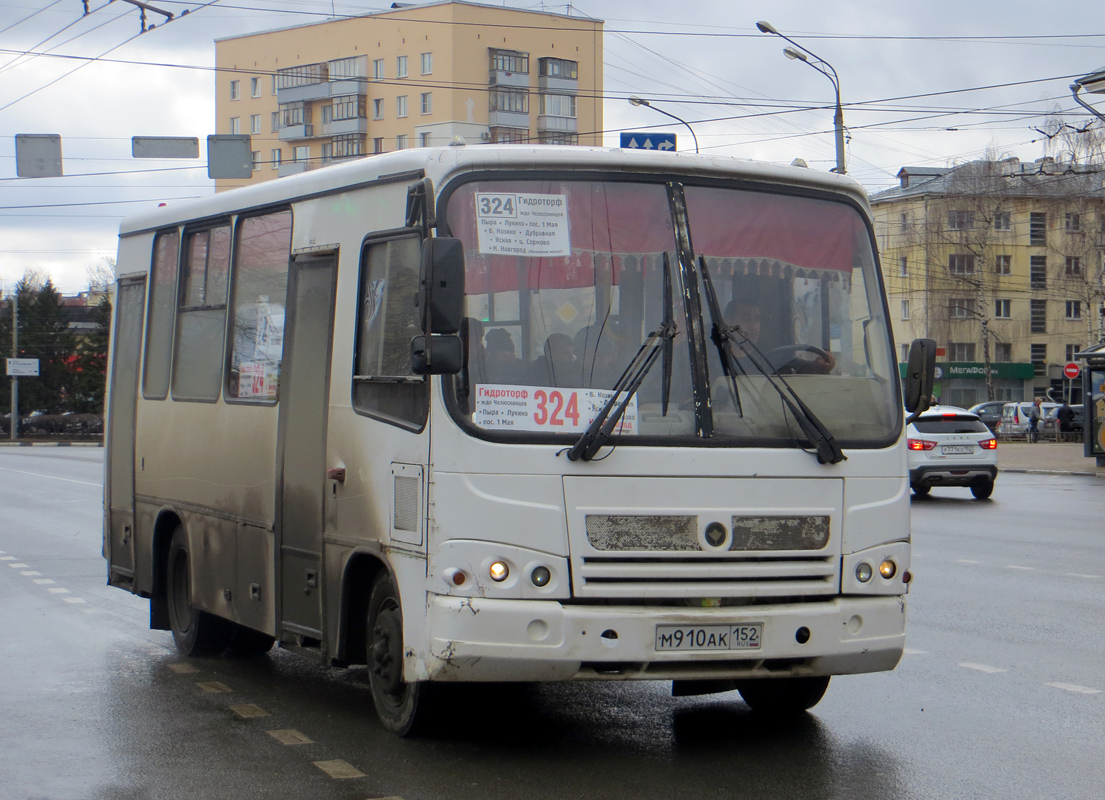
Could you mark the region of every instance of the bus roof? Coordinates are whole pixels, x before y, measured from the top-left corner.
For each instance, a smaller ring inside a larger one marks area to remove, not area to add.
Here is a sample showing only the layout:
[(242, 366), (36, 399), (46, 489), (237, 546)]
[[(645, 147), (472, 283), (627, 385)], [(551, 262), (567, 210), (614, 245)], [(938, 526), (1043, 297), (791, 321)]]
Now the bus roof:
[(868, 208), (866, 192), (856, 180), (831, 173), (730, 157), (614, 148), (514, 144), (415, 148), (358, 159), (193, 200), (176, 203), (126, 217), (120, 225), (121, 237), (201, 219), (223, 216), (246, 209), (276, 206), (307, 197), (342, 192), (361, 185), (395, 177), (428, 175), (436, 187), (453, 174), (487, 169), (511, 171), (541, 169), (606, 172), (612, 171), (668, 174), (721, 176), (779, 185), (810, 188), (841, 193)]

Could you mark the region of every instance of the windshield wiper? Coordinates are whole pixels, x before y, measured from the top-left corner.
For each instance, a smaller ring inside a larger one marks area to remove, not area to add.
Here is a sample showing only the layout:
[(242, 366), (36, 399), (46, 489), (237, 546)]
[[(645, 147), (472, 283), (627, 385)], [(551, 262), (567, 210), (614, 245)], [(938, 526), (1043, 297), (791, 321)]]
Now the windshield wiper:
[(699, 262), (704, 277), (703, 282), (708, 304), (713, 322), (711, 337), (717, 347), (724, 375), (729, 379), (729, 389), (738, 417), (743, 417), (743, 413), (737, 381), (739, 369), (732, 347), (731, 334), (734, 328), (727, 324), (723, 317), (712, 280), (708, 272), (704, 258), (700, 255)]
[(670, 269), (667, 252), (663, 260), (664, 290), (664, 317), (659, 327), (648, 336), (614, 386), (610, 396), (594, 420), (573, 447), (566, 452), (570, 461), (582, 460), (589, 461), (610, 440), (613, 430), (619, 423), (633, 397), (658, 357), (663, 355), (663, 380), (661, 392), (662, 412), (666, 417), (668, 407), (672, 369), (672, 342), (678, 331), (674, 322), (673, 301), (670, 280)]
[(770, 362), (739, 326), (729, 326), (722, 317), (717, 307), (716, 293), (704, 257), (699, 255), (699, 263), (714, 319), (713, 339), (718, 345), (725, 371), (731, 378), (734, 392), (736, 392), (736, 372), (739, 368), (732, 350), (732, 343), (735, 339), (749, 360), (776, 391), (810, 442), (814, 445), (819, 463), (835, 464), (847, 459), (831, 433), (782, 376), (773, 370)]

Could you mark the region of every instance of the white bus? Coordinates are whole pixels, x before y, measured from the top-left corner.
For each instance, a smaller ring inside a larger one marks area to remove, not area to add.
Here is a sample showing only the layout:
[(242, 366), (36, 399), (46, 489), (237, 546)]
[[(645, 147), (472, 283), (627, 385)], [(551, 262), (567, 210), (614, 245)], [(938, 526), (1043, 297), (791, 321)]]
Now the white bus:
[[(910, 559), (909, 491), (903, 433), (903, 395), (865, 194), (854, 180), (804, 169), (670, 153), (513, 145), (410, 150), (353, 161), (137, 215), (122, 224), (110, 363), (104, 541), (109, 583), (150, 599), (150, 627), (169, 630), (184, 655), (265, 652), (276, 643), (338, 665), (368, 664), (373, 701), (385, 728), (405, 736), (423, 721), (437, 682), (671, 679), (676, 695), (735, 690), (756, 710), (803, 711), (819, 701), (832, 675), (894, 669), (902, 653)], [(932, 355), (928, 340), (914, 346), (904, 407), (923, 407)]]

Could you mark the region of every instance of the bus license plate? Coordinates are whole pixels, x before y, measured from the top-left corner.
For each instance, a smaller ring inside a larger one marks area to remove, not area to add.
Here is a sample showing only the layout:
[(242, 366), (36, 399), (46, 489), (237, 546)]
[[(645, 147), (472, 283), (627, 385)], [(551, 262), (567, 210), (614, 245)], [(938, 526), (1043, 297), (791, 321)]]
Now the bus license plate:
[(947, 455), (962, 454), (970, 454), (974, 452), (974, 445), (946, 445), (942, 447), (942, 453)]
[(731, 625), (678, 626), (660, 625), (656, 627), (655, 650), (660, 651), (710, 651), (759, 650), (761, 646), (763, 623), (747, 623), (749, 624)]

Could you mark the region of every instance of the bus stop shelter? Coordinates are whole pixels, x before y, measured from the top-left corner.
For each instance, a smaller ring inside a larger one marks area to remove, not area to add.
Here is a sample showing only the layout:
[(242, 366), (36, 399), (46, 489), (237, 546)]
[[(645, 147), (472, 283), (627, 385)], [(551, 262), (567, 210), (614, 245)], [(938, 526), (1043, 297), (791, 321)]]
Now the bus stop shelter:
[(1084, 414), (1084, 454), (1086, 458), (1095, 457), (1097, 466), (1105, 466), (1105, 342), (1074, 354), (1074, 358), (1082, 363), (1082, 375)]

